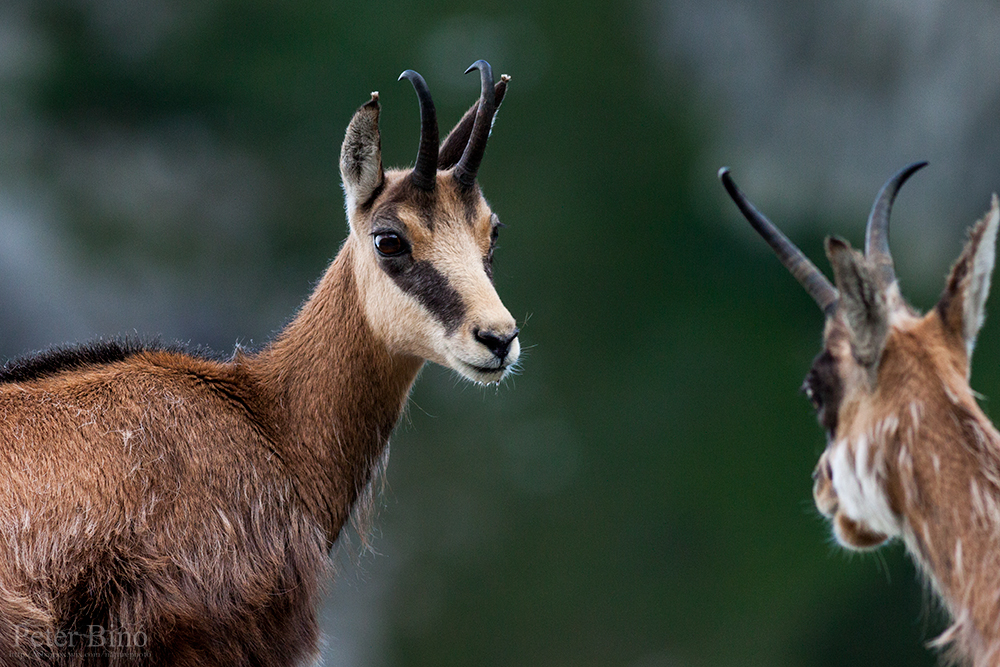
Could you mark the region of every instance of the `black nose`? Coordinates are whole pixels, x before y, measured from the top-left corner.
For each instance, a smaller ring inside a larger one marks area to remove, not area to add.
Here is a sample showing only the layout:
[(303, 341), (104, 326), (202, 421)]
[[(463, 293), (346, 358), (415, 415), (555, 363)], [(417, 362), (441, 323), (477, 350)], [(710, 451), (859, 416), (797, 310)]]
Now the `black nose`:
[(519, 333), (519, 329), (515, 329), (510, 333), (506, 335), (499, 335), (494, 332), (481, 330), (477, 328), (473, 332), (476, 340), (488, 348), (498, 359), (503, 360), (507, 355), (511, 345)]

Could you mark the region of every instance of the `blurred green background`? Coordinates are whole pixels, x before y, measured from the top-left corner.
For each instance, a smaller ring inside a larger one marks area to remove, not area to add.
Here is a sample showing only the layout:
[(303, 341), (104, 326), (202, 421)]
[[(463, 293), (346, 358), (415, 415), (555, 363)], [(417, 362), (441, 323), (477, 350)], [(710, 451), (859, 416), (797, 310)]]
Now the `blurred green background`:
[[(381, 93), (383, 156), (388, 165), (409, 165), (416, 153), (419, 122), (415, 96), (398, 72), (416, 68), (430, 83), (444, 132), (476, 98), (479, 83), (461, 72), (478, 57), (513, 77), (479, 176), (486, 195), (505, 224), (495, 270), (499, 293), (522, 324), (523, 372), (495, 390), (472, 387), (438, 366), (425, 369), (396, 433), (378, 519), (365, 549), (356, 535), (335, 551), (339, 571), (323, 610), (327, 665), (732, 666), (932, 665), (935, 656), (922, 645), (945, 626), (899, 544), (862, 557), (836, 549), (811, 502), (811, 469), (825, 442), (798, 387), (820, 342), (821, 313), (741, 220), (715, 178), (724, 163), (752, 198), (824, 267), (822, 237), (837, 232), (860, 244), (866, 211), (883, 180), (910, 160), (932, 162), (903, 190), (894, 215), (893, 245), (904, 290), (919, 308), (931, 306), (965, 233), (1000, 186), (1000, 46), (994, 38), (1000, 12), (995, 3), (673, 0), (498, 3), (478, 8), (450, 1), (394, 2), (211, 0), (5, 0), (0, 18), (0, 356), (121, 333), (155, 334), (220, 350), (263, 343), (289, 319), (347, 233), (336, 159), (346, 123), (372, 89)], [(972, 385), (987, 397), (1000, 396), (1000, 331), (991, 320), (980, 337)]]

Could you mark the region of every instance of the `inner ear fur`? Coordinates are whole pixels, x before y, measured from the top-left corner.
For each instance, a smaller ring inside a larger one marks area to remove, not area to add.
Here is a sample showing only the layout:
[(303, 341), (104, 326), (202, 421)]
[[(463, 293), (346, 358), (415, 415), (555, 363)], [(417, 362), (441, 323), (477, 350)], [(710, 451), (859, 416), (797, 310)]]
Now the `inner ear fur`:
[(995, 193), (991, 202), (991, 210), (969, 230), (968, 239), (962, 252), (949, 273), (944, 290), (936, 306), (947, 331), (964, 342), (967, 354), (971, 357), (977, 335), (985, 320), (985, 304), (989, 293), (995, 260), (995, 250), (998, 227), (1000, 223), (1000, 204)]
[(367, 203), (382, 185), (384, 180), (384, 171), (381, 157), (379, 123), (380, 109), (377, 92), (372, 94), (371, 100), (356, 111), (347, 129), (341, 150), (340, 161), (340, 170), (344, 189), (347, 208), (349, 212)]
[(876, 271), (859, 251), (853, 249), (847, 241), (834, 237), (826, 239), (826, 253), (833, 267), (836, 287), (839, 293), (837, 313), (849, 330), (852, 353), (856, 361), (868, 370), (870, 382), (873, 388), (878, 365), (888, 333), (888, 310), (885, 293), (878, 280)]

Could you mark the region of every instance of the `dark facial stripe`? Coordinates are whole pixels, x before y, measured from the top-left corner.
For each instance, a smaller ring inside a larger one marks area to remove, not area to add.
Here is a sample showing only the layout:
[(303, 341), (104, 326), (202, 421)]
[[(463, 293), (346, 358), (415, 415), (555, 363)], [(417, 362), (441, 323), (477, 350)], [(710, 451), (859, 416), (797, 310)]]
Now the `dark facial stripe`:
[(836, 360), (828, 350), (824, 350), (821, 354), (816, 357), (803, 385), (803, 389), (807, 389), (818, 415), (821, 424), (831, 439), (835, 435), (838, 423), (839, 410), (843, 397), (843, 383), (837, 372), (837, 365)]
[(383, 258), (380, 262), (381, 267), (403, 291), (417, 299), (445, 328), (449, 335), (454, 333), (464, 320), (466, 309), (460, 294), (451, 286), (446, 277), (439, 272), (429, 261), (414, 261), (410, 255), (394, 258)]
[(383, 203), (378, 213), (380, 215), (386, 215), (390, 217), (398, 217), (398, 211), (402, 209), (415, 210), (424, 226), (429, 230), (434, 231), (434, 214), (436, 210), (437, 190), (429, 191), (422, 190), (413, 185), (410, 179), (406, 178), (395, 186), (385, 195)]
[(477, 183), (471, 188), (459, 188), (458, 193), (463, 205), (466, 221), (470, 227), (475, 225), (475, 223), (478, 218), (479, 204), (482, 200), (482, 193)]

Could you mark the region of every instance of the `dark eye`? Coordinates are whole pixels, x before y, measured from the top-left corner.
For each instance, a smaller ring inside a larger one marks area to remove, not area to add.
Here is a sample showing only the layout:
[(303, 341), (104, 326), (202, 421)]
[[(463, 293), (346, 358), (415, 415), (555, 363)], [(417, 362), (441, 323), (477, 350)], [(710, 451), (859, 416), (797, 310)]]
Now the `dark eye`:
[(406, 243), (396, 232), (380, 232), (373, 235), (375, 247), (379, 254), (386, 257), (396, 256), (405, 252), (408, 248)]
[(823, 404), (817, 384), (817, 379), (815, 372), (810, 372), (807, 376), (801, 388), (801, 392), (805, 395), (813, 406), (817, 411), (821, 409)]
[(491, 214), (491, 221), (490, 244), (491, 249), (494, 247), (498, 238), (500, 229), (504, 227), (505, 225), (499, 221), (497, 214)]

